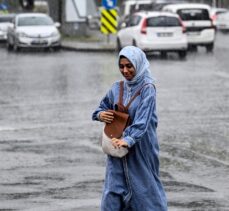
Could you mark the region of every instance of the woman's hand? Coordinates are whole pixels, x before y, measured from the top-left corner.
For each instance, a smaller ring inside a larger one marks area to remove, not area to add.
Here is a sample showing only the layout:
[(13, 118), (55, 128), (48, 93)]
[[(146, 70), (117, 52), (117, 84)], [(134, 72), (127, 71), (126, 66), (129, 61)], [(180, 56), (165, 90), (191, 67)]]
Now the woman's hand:
[(128, 145), (124, 140), (115, 138), (112, 138), (112, 144), (115, 148), (119, 148), (123, 147), (127, 148), (128, 146)]
[(113, 113), (108, 111), (104, 111), (99, 114), (99, 119), (104, 122), (107, 123), (111, 123), (113, 121), (114, 117)]

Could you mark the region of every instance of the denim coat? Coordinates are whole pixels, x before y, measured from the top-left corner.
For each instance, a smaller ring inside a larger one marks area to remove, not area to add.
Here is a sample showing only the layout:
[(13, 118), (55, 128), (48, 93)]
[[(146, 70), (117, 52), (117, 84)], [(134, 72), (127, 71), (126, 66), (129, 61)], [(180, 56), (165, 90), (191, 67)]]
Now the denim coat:
[[(123, 132), (123, 139), (127, 142), (129, 149), (128, 154), (121, 159), (107, 155), (106, 172), (101, 207), (101, 211), (167, 211), (167, 201), (163, 187), (159, 177), (159, 148), (156, 130), (158, 122), (156, 111), (156, 92), (155, 88), (152, 84), (153, 82), (149, 68), (149, 64), (144, 53), (136, 47), (130, 46), (131, 47), (126, 47), (118, 54), (124, 56), (129, 59), (136, 69), (136, 75), (133, 81), (124, 81), (123, 104), (126, 106), (131, 98), (142, 87), (140, 94), (131, 104), (128, 110), (132, 123)], [(119, 100), (119, 90), (120, 86), (119, 82), (115, 82), (101, 101), (99, 106), (92, 115), (92, 119), (99, 121), (98, 117), (100, 112), (110, 109), (114, 109)], [(146, 83), (147, 85), (143, 87)]]

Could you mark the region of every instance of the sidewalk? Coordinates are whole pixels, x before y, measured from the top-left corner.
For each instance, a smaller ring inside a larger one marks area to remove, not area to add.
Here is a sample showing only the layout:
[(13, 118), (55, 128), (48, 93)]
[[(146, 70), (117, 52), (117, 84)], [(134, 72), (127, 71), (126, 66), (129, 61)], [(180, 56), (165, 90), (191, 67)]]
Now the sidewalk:
[(95, 37), (94, 40), (89, 40), (88, 38), (82, 39), (69, 39), (63, 38), (62, 43), (62, 49), (67, 50), (75, 51), (96, 52), (115, 52), (116, 50), (116, 37), (113, 36), (108, 38), (105, 36), (101, 37)]

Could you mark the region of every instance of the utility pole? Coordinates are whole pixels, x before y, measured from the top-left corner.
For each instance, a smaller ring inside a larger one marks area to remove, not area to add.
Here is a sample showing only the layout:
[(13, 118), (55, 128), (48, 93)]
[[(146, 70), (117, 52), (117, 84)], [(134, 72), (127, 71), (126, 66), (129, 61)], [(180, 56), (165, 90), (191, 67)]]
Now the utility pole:
[(212, 7), (217, 7), (217, 3), (216, 0), (212, 0)]

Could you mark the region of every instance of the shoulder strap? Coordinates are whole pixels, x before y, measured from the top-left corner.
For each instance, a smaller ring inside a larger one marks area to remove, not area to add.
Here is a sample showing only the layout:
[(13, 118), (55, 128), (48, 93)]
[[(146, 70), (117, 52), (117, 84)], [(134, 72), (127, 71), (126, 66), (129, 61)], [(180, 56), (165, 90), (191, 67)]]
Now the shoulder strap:
[(143, 88), (145, 86), (150, 84), (154, 86), (155, 90), (156, 89), (154, 84), (152, 83), (147, 83), (143, 85), (135, 94), (130, 100), (127, 105), (126, 108), (127, 110), (131, 104), (138, 95), (140, 95), (141, 91)]
[(123, 99), (124, 85), (124, 81), (120, 81), (119, 95), (119, 104), (123, 105)]

